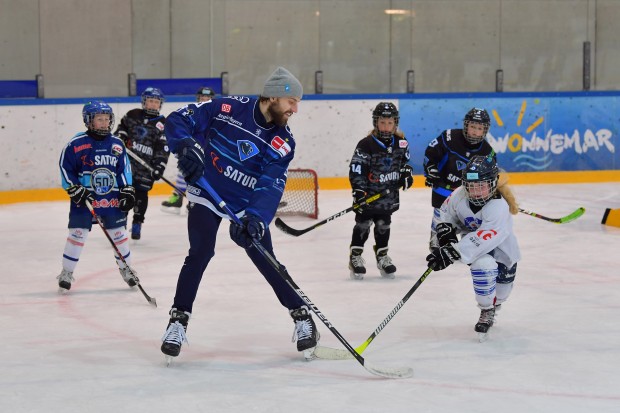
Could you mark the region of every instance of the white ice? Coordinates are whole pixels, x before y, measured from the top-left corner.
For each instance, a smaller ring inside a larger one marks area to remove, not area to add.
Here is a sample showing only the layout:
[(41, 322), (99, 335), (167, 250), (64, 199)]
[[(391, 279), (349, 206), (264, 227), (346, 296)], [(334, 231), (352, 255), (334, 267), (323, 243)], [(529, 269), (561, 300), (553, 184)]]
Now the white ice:
[[(152, 197), (140, 241), (132, 243), (133, 264), (147, 293), (157, 298), (158, 308), (150, 307), (139, 291), (129, 290), (116, 269), (111, 247), (98, 226), (94, 226), (75, 273), (76, 282), (67, 296), (57, 294), (57, 282), (67, 230), (68, 201), (0, 206), (2, 273), (0, 281), (0, 325), (4, 361), (0, 363), (0, 412), (150, 412), (483, 412), (620, 412), (620, 229), (599, 224), (606, 208), (620, 208), (620, 183), (599, 184), (529, 185), (513, 187), (523, 208), (553, 217), (563, 216), (584, 205), (587, 214), (572, 223), (557, 225), (523, 214), (515, 216), (515, 229), (523, 252), (514, 289), (487, 341), (480, 344), (473, 329), (478, 314), (467, 266), (459, 263), (430, 276), (362, 354), (372, 365), (414, 368), (413, 379), (389, 380), (371, 375), (355, 361), (304, 361), (291, 342), (293, 322), (248, 258), (228, 237), (228, 225), (222, 226), (216, 254), (204, 276), (188, 329), (189, 344), (168, 368), (159, 347), (187, 247), (185, 217), (168, 215), (158, 210), (163, 197)], [(394, 214), (389, 252), (398, 268), (396, 280), (381, 279), (374, 265), (371, 238), (366, 245), (367, 276), (362, 282), (349, 280), (347, 262), (354, 214), (346, 215), (295, 239), (272, 227), (276, 254), (300, 287), (353, 347), (362, 344), (424, 272), (431, 211), (428, 188), (404, 192), (400, 211)], [(320, 220), (350, 206), (349, 191), (320, 191)], [(343, 348), (331, 332), (315, 317), (325, 346)], [(305, 218), (283, 218), (291, 226), (302, 229), (318, 221)]]

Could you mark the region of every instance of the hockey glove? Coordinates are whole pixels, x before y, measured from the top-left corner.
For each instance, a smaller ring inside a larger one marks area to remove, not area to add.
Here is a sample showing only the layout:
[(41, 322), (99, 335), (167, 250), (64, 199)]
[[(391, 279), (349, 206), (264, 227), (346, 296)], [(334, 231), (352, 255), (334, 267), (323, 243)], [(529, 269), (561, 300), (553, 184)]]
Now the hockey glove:
[(440, 180), (439, 171), (436, 165), (430, 164), (426, 166), (425, 167), (425, 185), (429, 187), (432, 187), (436, 185)]
[(364, 209), (367, 205), (368, 204), (362, 203), (365, 200), (366, 196), (366, 192), (362, 190), (358, 189), (354, 189), (352, 193), (353, 199), (353, 206), (359, 204), (359, 207), (355, 209), (354, 210), (355, 213), (359, 214), (363, 213)]
[(412, 166), (408, 165), (404, 165), (400, 170), (399, 186), (405, 191), (410, 188), (413, 184)]
[(446, 268), (452, 264), (456, 261), (460, 259), (460, 254), (456, 248), (453, 244), (449, 244), (436, 250), (432, 253), (427, 256), (426, 258), (429, 267), (436, 271), (440, 271)]
[(125, 186), (119, 189), (119, 208), (124, 212), (128, 212), (134, 207), (135, 203), (135, 188), (132, 186)]
[(68, 188), (67, 192), (71, 199), (76, 205), (80, 205), (85, 206), (87, 200), (92, 204), (95, 200), (94, 195), (85, 187), (81, 185), (77, 184), (78, 185), (73, 185)]
[(436, 231), (439, 244), (440, 247), (446, 246), (446, 245), (458, 242), (456, 231), (456, 227), (449, 223), (441, 222), (436, 227)]
[(241, 225), (231, 221), (230, 229), (229, 230), (231, 239), (238, 245), (246, 249), (252, 246), (252, 240), (260, 241), (264, 235), (265, 229), (265, 225), (259, 217), (250, 214), (241, 218)]
[(183, 175), (186, 182), (194, 185), (203, 175), (205, 167), (204, 160), (204, 152), (200, 144), (192, 138), (186, 138), (180, 141), (178, 151), (178, 167)]
[(151, 171), (151, 175), (154, 181), (161, 179), (166, 167), (166, 163), (165, 161), (160, 159), (155, 161), (153, 166), (153, 170)]

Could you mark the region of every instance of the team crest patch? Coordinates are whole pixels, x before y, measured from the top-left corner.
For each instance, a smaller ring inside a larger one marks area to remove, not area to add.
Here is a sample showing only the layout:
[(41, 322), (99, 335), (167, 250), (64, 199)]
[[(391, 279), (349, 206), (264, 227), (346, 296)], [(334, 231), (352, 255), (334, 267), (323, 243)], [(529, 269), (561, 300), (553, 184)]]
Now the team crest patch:
[(222, 104), (221, 110), (226, 113), (230, 113), (231, 109), (232, 109), (231, 105), (227, 104)]
[(111, 192), (115, 186), (115, 176), (109, 169), (105, 168), (99, 168), (92, 171), (91, 176), (91, 185), (97, 195), (105, 195)]
[(164, 129), (164, 125), (163, 123), (158, 121), (155, 126), (158, 130), (163, 131)]
[(114, 144), (113, 144), (111, 148), (112, 155), (119, 156), (121, 155), (123, 150), (121, 146), (122, 145)]
[(285, 140), (278, 136), (275, 136), (271, 141), (270, 145), (278, 152), (283, 156), (286, 156), (291, 151), (291, 147), (290, 146)]
[(462, 170), (466, 168), (467, 163), (460, 160), (457, 160), (456, 163), (457, 170), (461, 171)]
[(399, 143), (399, 147), (402, 148), (406, 148), (408, 145), (408, 141), (404, 140), (400, 140)]
[(238, 150), (240, 161), (244, 161), (258, 154), (259, 152), (258, 148), (253, 142), (246, 140), (237, 141)]

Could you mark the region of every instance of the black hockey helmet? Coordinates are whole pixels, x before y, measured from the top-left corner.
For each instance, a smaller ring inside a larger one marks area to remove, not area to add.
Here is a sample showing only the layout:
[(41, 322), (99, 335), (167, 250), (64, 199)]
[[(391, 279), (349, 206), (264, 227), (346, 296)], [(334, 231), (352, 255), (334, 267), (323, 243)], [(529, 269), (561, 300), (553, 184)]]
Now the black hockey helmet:
[(470, 159), (462, 173), (462, 183), (465, 189), (469, 202), (474, 205), (479, 206), (485, 205), (495, 194), (499, 177), (499, 169), (495, 157), (491, 155), (487, 156), (476, 155)]
[(199, 103), (200, 102), (202, 97), (208, 97), (211, 99), (215, 97), (216, 95), (215, 91), (212, 88), (204, 86), (206, 87), (201, 87), (197, 90), (196, 95), (196, 99)]
[(389, 102), (381, 102), (374, 108), (372, 116), (373, 122), (373, 126), (375, 130), (379, 134), (381, 138), (390, 138), (394, 133), (379, 132), (378, 127), (378, 122), (379, 118), (393, 118), (395, 122), (395, 132), (398, 127), (399, 121), (399, 112), (397, 108), (393, 103)]
[[(490, 127), (490, 117), (488, 113), (485, 109), (477, 108), (471, 108), (467, 113), (464, 118), (463, 134), (465, 138), (469, 143), (474, 145), (479, 143), (486, 138), (486, 134), (487, 134)], [(477, 137), (468, 135), (468, 127), (470, 123), (478, 123), (483, 125), (484, 129), (482, 136)]]

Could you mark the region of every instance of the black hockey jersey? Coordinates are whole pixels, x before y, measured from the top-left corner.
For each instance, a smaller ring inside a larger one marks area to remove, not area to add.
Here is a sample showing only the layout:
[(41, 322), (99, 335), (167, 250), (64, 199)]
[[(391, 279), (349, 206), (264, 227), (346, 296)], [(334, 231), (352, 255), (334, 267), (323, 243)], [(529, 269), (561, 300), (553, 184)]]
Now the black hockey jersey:
[[(165, 116), (161, 115), (155, 117), (147, 115), (145, 111), (141, 109), (132, 109), (123, 117), (115, 133), (118, 136), (124, 141), (126, 146), (148, 164), (154, 167), (162, 162), (167, 163), (169, 155), (169, 151), (164, 133)], [(152, 188), (154, 181), (149, 170), (132, 158), (130, 158), (134, 186), (138, 190), (147, 191)]]
[(440, 178), (438, 181), (433, 182), (432, 197), (432, 206), (435, 208), (440, 208), (444, 200), (457, 188), (461, 186), (461, 179), (462, 171), (465, 167), (472, 156), (477, 155), (485, 156), (495, 152), (489, 143), (485, 140), (478, 144), (474, 145), (469, 144), (465, 139), (462, 129), (449, 129), (442, 132), (440, 136), (430, 142), (426, 149), (423, 163), (425, 176), (427, 175), (430, 166), (434, 166), (438, 169)]
[(364, 210), (376, 213), (392, 213), (399, 209), (399, 189), (400, 169), (406, 165), (410, 158), (408, 142), (404, 137), (393, 136), (392, 141), (388, 144), (370, 135), (359, 141), (350, 163), (349, 178), (352, 188), (364, 191), (369, 195), (379, 193), (386, 189), (391, 189), (390, 193), (369, 204)]

